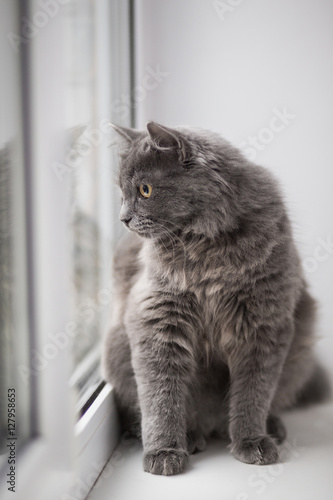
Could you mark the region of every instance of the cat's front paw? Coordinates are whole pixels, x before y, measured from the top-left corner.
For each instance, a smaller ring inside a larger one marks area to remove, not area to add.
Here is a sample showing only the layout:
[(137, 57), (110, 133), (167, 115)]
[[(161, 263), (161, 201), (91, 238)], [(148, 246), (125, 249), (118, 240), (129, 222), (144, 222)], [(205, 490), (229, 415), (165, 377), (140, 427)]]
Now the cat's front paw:
[(183, 472), (187, 465), (188, 461), (188, 454), (185, 450), (167, 449), (162, 449), (153, 453), (149, 453), (145, 454), (143, 461), (143, 465), (144, 471), (154, 474), (161, 475), (174, 475)]
[(264, 465), (275, 463), (279, 460), (279, 456), (277, 448), (273, 440), (268, 436), (260, 436), (256, 438), (245, 439), (232, 443), (231, 451), (237, 459), (243, 462), (251, 464)]

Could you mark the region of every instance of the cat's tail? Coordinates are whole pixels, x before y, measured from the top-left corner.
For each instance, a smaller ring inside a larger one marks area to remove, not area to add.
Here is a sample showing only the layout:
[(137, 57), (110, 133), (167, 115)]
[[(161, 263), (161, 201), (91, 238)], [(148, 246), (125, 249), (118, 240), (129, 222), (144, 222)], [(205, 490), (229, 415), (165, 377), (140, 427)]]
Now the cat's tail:
[(329, 400), (332, 396), (332, 392), (331, 385), (328, 374), (322, 366), (317, 363), (314, 370), (312, 375), (299, 392), (298, 391), (295, 407), (306, 407), (315, 404), (321, 403)]

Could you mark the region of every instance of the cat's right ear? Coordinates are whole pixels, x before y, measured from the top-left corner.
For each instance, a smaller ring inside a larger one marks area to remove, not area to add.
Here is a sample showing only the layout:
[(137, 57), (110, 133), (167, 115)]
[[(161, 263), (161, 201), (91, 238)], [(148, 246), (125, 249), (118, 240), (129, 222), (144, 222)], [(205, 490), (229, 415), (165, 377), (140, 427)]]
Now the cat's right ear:
[(151, 139), (156, 147), (159, 148), (171, 149), (175, 148), (179, 151), (181, 159), (184, 161), (186, 158), (186, 149), (185, 144), (178, 132), (168, 127), (163, 126), (155, 122), (147, 122), (147, 130)]
[(140, 131), (130, 128), (119, 126), (112, 123), (108, 124), (124, 139), (128, 142), (131, 143), (135, 140), (143, 136), (143, 135), (142, 131)]

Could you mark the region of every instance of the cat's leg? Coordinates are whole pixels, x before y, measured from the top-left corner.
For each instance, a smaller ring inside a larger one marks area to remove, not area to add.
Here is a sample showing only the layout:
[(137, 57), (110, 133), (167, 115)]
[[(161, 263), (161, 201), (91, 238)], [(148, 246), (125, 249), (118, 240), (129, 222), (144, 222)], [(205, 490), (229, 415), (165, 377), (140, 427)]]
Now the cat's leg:
[(314, 337), (314, 328), (316, 316), (316, 303), (305, 288), (304, 289), (296, 307), (295, 314), (295, 334), (289, 351), (272, 405), (273, 411), (278, 412), (284, 409), (299, 405), (303, 405), (325, 401), (330, 396), (330, 384), (326, 373), (316, 360), (313, 351)]
[[(229, 363), (231, 378), (230, 403), (230, 424), (229, 428), (231, 440), (231, 449), (236, 458), (246, 463), (265, 464), (275, 463), (278, 459), (278, 451), (276, 445), (267, 428), (267, 421), (271, 405), (277, 386), (289, 345), (289, 340), (292, 336), (292, 325), (289, 321), (284, 327), (276, 328), (262, 328), (258, 327), (252, 332), (253, 340), (237, 341), (237, 348), (231, 353)], [(270, 426), (273, 420), (268, 420)]]
[(134, 373), (131, 361), (131, 356), (129, 340), (123, 325), (119, 325), (112, 328), (107, 334), (103, 351), (103, 378), (112, 385), (114, 390), (115, 399), (119, 413), (121, 430), (126, 431), (137, 437), (141, 437), (141, 416), (138, 398), (137, 389)]
[(287, 434), (286, 429), (282, 421), (278, 416), (270, 414), (267, 419), (266, 427), (267, 429), (267, 434), (275, 439), (278, 444), (281, 444), (286, 438)]
[(132, 352), (132, 361), (137, 382), (142, 418), (142, 435), (144, 450), (144, 470), (153, 474), (170, 475), (182, 472), (186, 467), (188, 460), (188, 450), (187, 435), (189, 415), (190, 395), (190, 388), (195, 376), (195, 360), (193, 344), (193, 340), (196, 334), (190, 314), (186, 313), (189, 309), (187, 304), (182, 302), (181, 297), (161, 296), (152, 300), (146, 299), (141, 302), (146, 307), (136, 307), (136, 311), (141, 309), (140, 313), (128, 318), (128, 326)]
[(226, 441), (230, 441), (229, 432), (229, 399), (230, 379), (229, 370), (226, 364), (218, 356), (210, 360), (208, 365), (206, 361), (201, 368), (199, 379), (200, 388), (198, 406), (198, 417), (201, 428), (204, 432), (205, 437), (216, 436)]
[(198, 427), (195, 429), (189, 430), (187, 433), (187, 449), (190, 454), (194, 454), (202, 451), (206, 448), (207, 442), (205, 438), (204, 434), (201, 429)]

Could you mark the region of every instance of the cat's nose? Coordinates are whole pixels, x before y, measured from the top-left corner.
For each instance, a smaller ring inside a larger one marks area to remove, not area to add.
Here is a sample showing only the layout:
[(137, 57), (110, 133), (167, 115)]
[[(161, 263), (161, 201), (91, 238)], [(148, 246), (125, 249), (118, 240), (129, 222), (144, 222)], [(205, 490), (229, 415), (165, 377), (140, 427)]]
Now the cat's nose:
[(133, 218), (128, 216), (126, 217), (125, 215), (124, 217), (120, 217), (121, 222), (125, 224), (127, 226), (128, 226), (130, 222), (132, 219)]
[(121, 222), (123, 222), (127, 227), (132, 219), (133, 213), (133, 209), (130, 203), (125, 201), (124, 201), (121, 208), (119, 216)]

